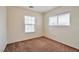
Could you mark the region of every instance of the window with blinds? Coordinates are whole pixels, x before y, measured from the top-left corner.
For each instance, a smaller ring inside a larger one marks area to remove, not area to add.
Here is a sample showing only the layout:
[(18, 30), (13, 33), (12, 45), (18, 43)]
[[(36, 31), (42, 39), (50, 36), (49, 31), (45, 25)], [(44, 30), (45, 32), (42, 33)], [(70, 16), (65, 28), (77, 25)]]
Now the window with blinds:
[(25, 16), (25, 32), (28, 33), (35, 32), (35, 17), (31, 16)]
[(62, 25), (66, 26), (64, 25), (69, 26), (70, 24), (70, 13), (63, 13), (65, 14), (54, 15), (56, 16), (49, 17), (49, 24), (50, 26), (55, 25)]

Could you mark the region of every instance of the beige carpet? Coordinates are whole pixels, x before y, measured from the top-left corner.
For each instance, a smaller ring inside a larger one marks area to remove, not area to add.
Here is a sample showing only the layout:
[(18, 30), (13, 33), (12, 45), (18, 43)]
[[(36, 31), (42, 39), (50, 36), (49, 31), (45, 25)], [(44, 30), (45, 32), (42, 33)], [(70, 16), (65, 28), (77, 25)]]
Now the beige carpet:
[(33, 39), (19, 42), (10, 44), (8, 45), (7, 46), (5, 50), (5, 52), (74, 52), (79, 51), (75, 49), (65, 45), (57, 42), (50, 39), (48, 39), (44, 37), (40, 37), (40, 38)]

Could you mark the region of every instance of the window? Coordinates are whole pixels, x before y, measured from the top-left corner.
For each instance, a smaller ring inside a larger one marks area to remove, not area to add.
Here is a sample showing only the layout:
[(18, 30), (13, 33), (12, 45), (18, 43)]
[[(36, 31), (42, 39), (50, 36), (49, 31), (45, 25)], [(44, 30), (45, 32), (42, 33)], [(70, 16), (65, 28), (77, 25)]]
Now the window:
[(54, 17), (49, 17), (49, 25), (57, 25), (57, 16), (52, 16)]
[(49, 23), (50, 27), (52, 25), (70, 25), (70, 13), (63, 13), (65, 14), (60, 14), (55, 16), (49, 17)]
[(25, 16), (25, 31), (26, 33), (35, 32), (35, 17), (29, 16)]

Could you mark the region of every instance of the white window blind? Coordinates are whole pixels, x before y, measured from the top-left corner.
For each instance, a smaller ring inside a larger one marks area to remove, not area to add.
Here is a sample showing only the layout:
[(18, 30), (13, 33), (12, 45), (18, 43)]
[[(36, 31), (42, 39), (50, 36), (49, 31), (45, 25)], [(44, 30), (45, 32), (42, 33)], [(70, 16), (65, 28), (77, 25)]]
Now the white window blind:
[(50, 27), (52, 25), (68, 25), (66, 26), (70, 25), (70, 13), (63, 13), (65, 14), (60, 14), (55, 16), (49, 17), (49, 23)]
[(64, 14), (62, 14), (58, 16), (58, 21), (59, 25), (70, 25), (70, 14), (68, 13)]
[(31, 32), (35, 32), (35, 17), (29, 16), (25, 16), (25, 32), (30, 33)]
[(52, 16), (54, 17), (49, 17), (49, 25), (57, 25), (57, 16)]

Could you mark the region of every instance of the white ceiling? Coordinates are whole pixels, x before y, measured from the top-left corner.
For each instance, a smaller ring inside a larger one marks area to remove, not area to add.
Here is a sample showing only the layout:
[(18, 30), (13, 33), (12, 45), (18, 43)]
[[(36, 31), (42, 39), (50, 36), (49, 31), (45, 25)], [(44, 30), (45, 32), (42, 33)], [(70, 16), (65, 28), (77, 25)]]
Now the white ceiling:
[(19, 8), (29, 9), (34, 11), (43, 13), (44, 12), (50, 11), (52, 9), (56, 8), (58, 6), (32, 6), (35, 8), (29, 8), (29, 6), (22, 6)]

